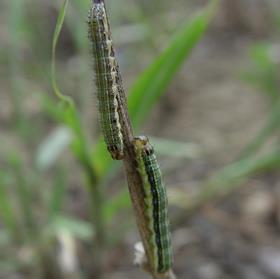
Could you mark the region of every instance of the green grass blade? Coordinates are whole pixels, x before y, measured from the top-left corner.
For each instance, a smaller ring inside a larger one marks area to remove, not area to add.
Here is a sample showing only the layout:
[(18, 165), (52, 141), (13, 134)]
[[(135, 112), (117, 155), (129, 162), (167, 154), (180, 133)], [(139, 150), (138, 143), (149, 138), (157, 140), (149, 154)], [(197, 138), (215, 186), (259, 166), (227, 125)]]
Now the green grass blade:
[(53, 120), (57, 122), (64, 123), (65, 125), (64, 116), (65, 112), (64, 111), (64, 107), (60, 104), (62, 103), (58, 104), (57, 103), (51, 96), (46, 93), (41, 93), (37, 95), (38, 97), (38, 102), (39, 102), (41, 107)]
[(270, 103), (273, 104), (279, 97), (279, 93), (278, 78), (279, 74), (278, 67), (279, 67), (277, 61), (273, 55), (277, 50), (273, 44), (264, 43), (260, 43), (253, 46), (250, 51), (250, 56), (252, 61), (252, 65), (249, 71), (246, 71), (243, 75), (244, 80), (250, 83), (254, 86), (259, 88), (266, 96), (270, 98)]
[(133, 122), (136, 126), (142, 122), (158, 99), (163, 95), (167, 87), (195, 46), (202, 37), (208, 26), (216, 7), (217, 1), (212, 1), (209, 6), (193, 19), (185, 24), (182, 27), (171, 41), (169, 45), (163, 53), (144, 71), (131, 88), (128, 100), (129, 112)]
[(54, 33), (52, 44), (52, 50), (51, 77), (53, 89), (58, 98), (71, 106), (73, 106), (73, 100), (68, 96), (63, 94), (59, 89), (56, 79), (56, 69), (55, 65), (56, 59), (56, 47), (64, 21), (69, 0), (65, 0), (59, 13)]
[(165, 156), (181, 158), (192, 159), (198, 158), (201, 155), (202, 151), (200, 146), (194, 143), (189, 143), (166, 139), (153, 137), (149, 137), (150, 141), (153, 146), (155, 146), (156, 153), (159, 155), (165, 155)]

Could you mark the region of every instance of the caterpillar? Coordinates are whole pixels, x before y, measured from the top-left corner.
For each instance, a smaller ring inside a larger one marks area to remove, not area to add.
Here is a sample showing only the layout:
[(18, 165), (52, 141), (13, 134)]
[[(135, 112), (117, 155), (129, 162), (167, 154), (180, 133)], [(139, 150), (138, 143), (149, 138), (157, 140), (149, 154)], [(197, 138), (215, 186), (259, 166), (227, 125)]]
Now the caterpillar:
[(94, 59), (94, 68), (96, 77), (99, 117), (104, 138), (107, 148), (113, 159), (119, 160), (123, 158), (123, 140), (119, 112), (118, 98), (119, 90), (122, 90), (122, 83), (119, 70), (119, 67), (115, 57), (110, 28), (104, 2), (100, 0), (95, 0), (89, 12), (88, 20), (89, 32), (89, 38), (91, 42)]
[(172, 256), (171, 240), (167, 210), (168, 205), (166, 191), (164, 184), (163, 184), (161, 172), (153, 148), (149, 142), (148, 138), (144, 136), (134, 138), (133, 142), (138, 170), (144, 188), (146, 213), (148, 219), (149, 229), (151, 233), (149, 241), (153, 250), (153, 269), (160, 273), (163, 273), (171, 269), (173, 261)]

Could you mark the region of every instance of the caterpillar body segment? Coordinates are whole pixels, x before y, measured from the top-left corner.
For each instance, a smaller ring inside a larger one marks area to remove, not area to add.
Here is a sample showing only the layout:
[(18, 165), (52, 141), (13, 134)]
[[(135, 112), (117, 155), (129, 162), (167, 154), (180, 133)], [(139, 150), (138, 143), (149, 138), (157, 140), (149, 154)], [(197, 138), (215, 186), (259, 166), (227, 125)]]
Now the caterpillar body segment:
[(171, 240), (168, 215), (167, 209), (168, 205), (166, 191), (164, 184), (163, 184), (161, 172), (153, 148), (150, 144), (147, 137), (142, 136), (140, 137), (136, 137), (133, 141), (139, 173), (141, 177), (145, 195), (146, 214), (149, 221), (149, 228), (151, 233), (149, 242), (153, 248), (153, 269), (160, 273), (164, 273), (171, 269), (173, 261), (172, 256)]
[(93, 5), (89, 12), (88, 20), (89, 32), (89, 36), (92, 46), (92, 51), (94, 58), (94, 68), (96, 77), (99, 118), (106, 145), (113, 159), (119, 160), (123, 158), (123, 139), (119, 114), (119, 104), (118, 100), (119, 88), (122, 88), (118, 64), (115, 57), (109, 23), (108, 20), (104, 3), (101, 1), (94, 1)]

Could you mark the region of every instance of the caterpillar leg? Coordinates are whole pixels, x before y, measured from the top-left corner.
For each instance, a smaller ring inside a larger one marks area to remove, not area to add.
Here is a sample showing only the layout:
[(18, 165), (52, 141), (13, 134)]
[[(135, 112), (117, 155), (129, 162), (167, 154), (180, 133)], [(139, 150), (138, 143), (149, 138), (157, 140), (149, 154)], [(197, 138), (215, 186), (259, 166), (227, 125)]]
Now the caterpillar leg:
[(123, 149), (118, 148), (115, 144), (114, 146), (108, 146), (107, 148), (110, 153), (112, 158), (115, 160), (122, 160), (124, 158), (124, 154)]

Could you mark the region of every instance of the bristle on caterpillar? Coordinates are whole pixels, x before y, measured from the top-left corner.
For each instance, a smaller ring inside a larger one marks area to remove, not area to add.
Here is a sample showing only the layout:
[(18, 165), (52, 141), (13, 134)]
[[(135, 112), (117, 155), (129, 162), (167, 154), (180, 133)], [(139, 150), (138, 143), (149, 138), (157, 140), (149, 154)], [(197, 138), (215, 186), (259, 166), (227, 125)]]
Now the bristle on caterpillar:
[(103, 133), (105, 142), (110, 153), (113, 159), (119, 160), (123, 158), (123, 140), (119, 112), (119, 105), (118, 100), (119, 88), (122, 88), (122, 82), (120, 76), (118, 64), (115, 57), (115, 53), (113, 47), (110, 29), (105, 7), (103, 1), (93, 1), (93, 5), (89, 12), (88, 20), (89, 32), (89, 36), (92, 46), (92, 51), (94, 58), (94, 68), (96, 77), (98, 105), (99, 111), (101, 128)]
[(134, 138), (133, 142), (139, 174), (142, 180), (145, 196), (146, 213), (149, 224), (149, 228), (151, 233), (149, 241), (153, 249), (153, 269), (160, 273), (164, 273), (171, 269), (172, 265), (172, 255), (171, 240), (167, 210), (168, 205), (166, 191), (164, 184), (163, 184), (161, 172), (153, 149), (147, 137), (142, 136)]

